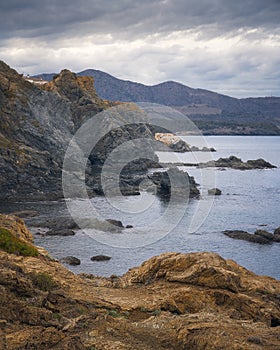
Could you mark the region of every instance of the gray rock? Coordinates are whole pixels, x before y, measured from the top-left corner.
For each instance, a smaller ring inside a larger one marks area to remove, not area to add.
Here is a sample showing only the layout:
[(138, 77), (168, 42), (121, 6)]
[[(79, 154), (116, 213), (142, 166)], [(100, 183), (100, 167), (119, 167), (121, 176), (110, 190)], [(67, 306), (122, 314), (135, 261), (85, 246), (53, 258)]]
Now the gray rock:
[(271, 233), (267, 231), (263, 230), (259, 230), (261, 229), (257, 230), (256, 230), (254, 234), (262, 237), (268, 240), (273, 241), (274, 239), (274, 235)]
[(216, 188), (211, 188), (213, 189), (209, 189), (208, 192), (209, 195), (221, 195), (222, 193), (222, 191), (220, 189)]
[(120, 228), (124, 228), (123, 223), (119, 220), (111, 219), (107, 219), (106, 221), (111, 224)]
[(262, 244), (269, 244), (273, 243), (268, 239), (262, 236), (254, 234), (251, 234), (245, 231), (239, 230), (227, 230), (223, 232), (226, 236), (227, 236), (234, 239), (244, 240), (250, 242)]
[(280, 227), (279, 227), (274, 230), (274, 235), (280, 235)]
[(78, 265), (82, 264), (81, 263), (80, 259), (77, 258), (73, 256), (68, 256), (66, 257), (65, 257), (61, 259), (60, 258), (60, 262), (65, 263), (69, 265), (74, 265), (72, 266)]
[(50, 236), (71, 236), (75, 235), (75, 232), (73, 230), (67, 229), (54, 229), (47, 231), (45, 234), (45, 235)]
[(91, 261), (108, 261), (112, 258), (111, 257), (104, 255), (99, 255), (91, 257)]

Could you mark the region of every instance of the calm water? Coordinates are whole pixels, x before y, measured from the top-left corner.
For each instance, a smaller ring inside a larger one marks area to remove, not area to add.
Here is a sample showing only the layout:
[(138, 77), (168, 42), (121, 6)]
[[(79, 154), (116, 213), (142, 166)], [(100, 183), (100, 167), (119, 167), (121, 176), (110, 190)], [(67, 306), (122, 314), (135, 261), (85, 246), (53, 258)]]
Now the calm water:
[[(279, 167), (272, 170), (253, 170), (249, 171), (231, 170), (215, 170), (213, 175), (213, 169), (205, 169), (203, 176), (198, 168), (189, 168), (185, 169), (201, 184), (202, 199), (198, 200), (191, 200), (188, 204), (178, 203), (167, 211), (166, 205), (151, 193), (145, 193), (137, 197), (119, 197), (115, 203), (108, 204), (106, 198), (94, 198), (94, 206), (104, 218), (120, 219), (126, 224), (132, 224), (134, 228), (118, 234), (107, 234), (101, 238), (93, 232), (84, 233), (80, 230), (75, 236), (67, 237), (36, 237), (36, 244), (43, 246), (57, 259), (70, 254), (81, 259), (82, 265), (70, 268), (75, 272), (84, 272), (107, 276), (114, 274), (123, 274), (130, 268), (138, 265), (152, 256), (169, 251), (183, 252), (206, 251), (216, 252), (225, 258), (230, 258), (249, 269), (259, 274), (270, 275), (280, 280), (280, 266), (278, 262), (280, 251), (280, 243), (275, 243), (271, 245), (260, 245), (248, 242), (230, 239), (221, 232), (227, 229), (240, 229), (252, 232), (261, 227), (271, 232), (280, 225), (280, 137), (210, 136), (206, 138), (208, 145), (215, 148), (217, 152), (211, 155), (216, 159), (233, 155), (237, 156), (244, 160), (262, 158)], [(184, 215), (174, 228), (165, 237), (165, 229), (170, 230), (169, 224), (183, 206)], [(222, 195), (214, 198), (207, 195), (207, 188), (213, 184), (213, 180), (222, 191)], [(60, 202), (48, 204), (54, 215), (62, 215), (67, 212)], [(109, 262), (90, 262), (90, 256), (104, 254), (113, 257)], [(192, 219), (197, 213), (201, 206), (204, 218), (199, 217), (194, 233), (191, 227)], [(178, 161), (172, 153), (159, 153), (160, 161)], [(130, 241), (143, 246), (136, 248), (120, 248), (97, 242), (92, 236), (100, 241), (122, 246), (133, 246)], [(190, 154), (175, 155), (185, 162), (189, 161)], [(186, 137), (187, 141), (195, 145), (200, 141), (193, 137)], [(82, 213), (83, 211), (83, 202), (79, 202)], [(142, 210), (127, 210), (135, 207)], [(157, 221), (163, 216), (165, 220)], [(144, 246), (151, 241), (156, 241)]]

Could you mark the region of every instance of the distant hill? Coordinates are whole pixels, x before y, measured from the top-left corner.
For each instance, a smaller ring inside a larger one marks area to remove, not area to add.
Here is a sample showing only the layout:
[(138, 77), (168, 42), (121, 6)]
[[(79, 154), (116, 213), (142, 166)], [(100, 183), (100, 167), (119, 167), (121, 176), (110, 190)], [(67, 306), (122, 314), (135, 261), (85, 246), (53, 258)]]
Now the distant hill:
[[(150, 86), (134, 82), (122, 80), (99, 70), (90, 69), (77, 73), (77, 75), (94, 77), (96, 91), (101, 98), (114, 101), (135, 102), (151, 102), (166, 105), (175, 108), (194, 121), (201, 130), (206, 134), (213, 134), (280, 135), (280, 97), (247, 98), (243, 99), (238, 99), (203, 89), (195, 89), (173, 81), (164, 82), (158, 85)], [(35, 77), (41, 77), (45, 80), (51, 80), (55, 73), (51, 74), (41, 74)]]

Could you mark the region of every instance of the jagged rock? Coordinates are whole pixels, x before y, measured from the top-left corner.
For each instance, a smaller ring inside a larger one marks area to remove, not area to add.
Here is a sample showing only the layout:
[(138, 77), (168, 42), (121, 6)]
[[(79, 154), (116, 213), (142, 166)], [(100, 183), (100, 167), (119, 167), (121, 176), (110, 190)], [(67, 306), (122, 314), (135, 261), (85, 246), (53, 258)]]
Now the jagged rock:
[(211, 188), (213, 189), (209, 189), (208, 192), (209, 195), (221, 195), (222, 193), (222, 191), (220, 189), (216, 188)]
[(80, 259), (77, 258), (73, 256), (68, 256), (63, 258), (62, 259), (61, 257), (60, 262), (65, 263), (69, 265), (74, 265), (72, 266), (78, 265), (82, 264), (81, 263)]
[(231, 238), (243, 240), (255, 243), (264, 244), (271, 244), (271, 240), (269, 239), (268, 239), (262, 235), (255, 234), (251, 234), (245, 231), (239, 230), (227, 230), (223, 232), (225, 235)]
[(280, 227), (279, 227), (274, 230), (274, 235), (280, 235)]
[[(171, 168), (166, 171), (160, 172), (155, 172), (147, 177), (152, 180), (157, 187), (157, 195), (164, 197), (170, 197), (171, 193), (176, 200), (176, 198), (180, 199), (182, 195), (183, 196), (188, 196), (191, 198), (198, 197), (200, 193), (197, 187), (197, 185), (193, 177), (188, 175), (188, 173), (180, 170), (177, 168)], [(173, 184), (171, 187), (171, 183), (170, 179), (173, 179)]]
[(111, 257), (104, 255), (99, 255), (91, 257), (91, 261), (107, 261), (111, 259)]

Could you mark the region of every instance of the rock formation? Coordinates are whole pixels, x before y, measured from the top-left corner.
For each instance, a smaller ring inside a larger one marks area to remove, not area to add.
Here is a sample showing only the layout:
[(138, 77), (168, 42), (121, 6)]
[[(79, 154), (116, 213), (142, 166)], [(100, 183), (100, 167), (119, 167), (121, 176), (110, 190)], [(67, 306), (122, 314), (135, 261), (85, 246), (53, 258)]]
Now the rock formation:
[(241, 170), (263, 169), (269, 169), (278, 168), (263, 159), (251, 160), (244, 162), (241, 159), (234, 156), (231, 156), (227, 158), (219, 158), (218, 160), (214, 161), (208, 161), (210, 162), (202, 163), (198, 164), (198, 166), (202, 168), (207, 167), (212, 167), (229, 168)]
[[(115, 103), (103, 100), (98, 97), (93, 86), (93, 77), (78, 77), (68, 70), (64, 70), (49, 83), (38, 87), (27, 81), (13, 69), (1, 61), (0, 66), (0, 173), (1, 199), (49, 199), (62, 197), (61, 178), (62, 168), (65, 152), (74, 134), (83, 123), (109, 107), (119, 105), (119, 110), (106, 116), (106, 129), (102, 130), (106, 136), (100, 140), (90, 155), (86, 171), (86, 180), (90, 194), (102, 193), (100, 181), (100, 170), (106, 158), (114, 148), (127, 141), (140, 137), (152, 140), (153, 136), (144, 119), (142, 125), (134, 125), (127, 119), (128, 125), (111, 130), (119, 121), (125, 120), (126, 116), (137, 112), (142, 117), (141, 111), (135, 106)], [(131, 182), (135, 171), (145, 171), (150, 163), (157, 160), (153, 150), (147, 147), (146, 154), (148, 160), (135, 161), (128, 165), (124, 171), (125, 175), (130, 174), (130, 178), (126, 182)]]
[[(270, 277), (258, 276), (230, 260), (225, 260), (216, 254), (203, 252), (190, 254), (168, 253), (149, 259), (139, 267), (132, 269), (122, 277), (103, 278), (85, 274), (75, 275), (41, 249), (38, 256), (26, 256), (8, 253), (0, 246), (0, 333), (0, 348), (8, 350), (34, 349), (47, 350), (52, 349), (79, 350), (130, 349), (140, 350), (187, 349), (242, 349), (251, 350), (256, 349), (275, 350), (280, 348), (279, 330), (280, 322), (280, 308), (279, 304), (280, 282)], [(13, 235), (31, 245), (30, 234), (26, 235), (27, 230), (20, 219), (1, 215), (1, 229), (11, 230)]]
[(265, 244), (270, 244), (273, 242), (280, 242), (280, 236), (277, 232), (277, 229), (275, 234), (273, 234), (264, 230), (257, 230), (252, 234), (242, 230), (225, 230), (223, 233), (227, 236), (231, 238), (236, 239), (243, 240), (256, 243)]
[(197, 189), (197, 184), (192, 176), (189, 176), (187, 172), (182, 171), (175, 167), (176, 168), (169, 168), (167, 171), (155, 172), (147, 177), (156, 185), (157, 190), (157, 194), (161, 197), (170, 198), (171, 194), (175, 199), (179, 199), (183, 197), (190, 198), (198, 197), (200, 193), (198, 187)]

